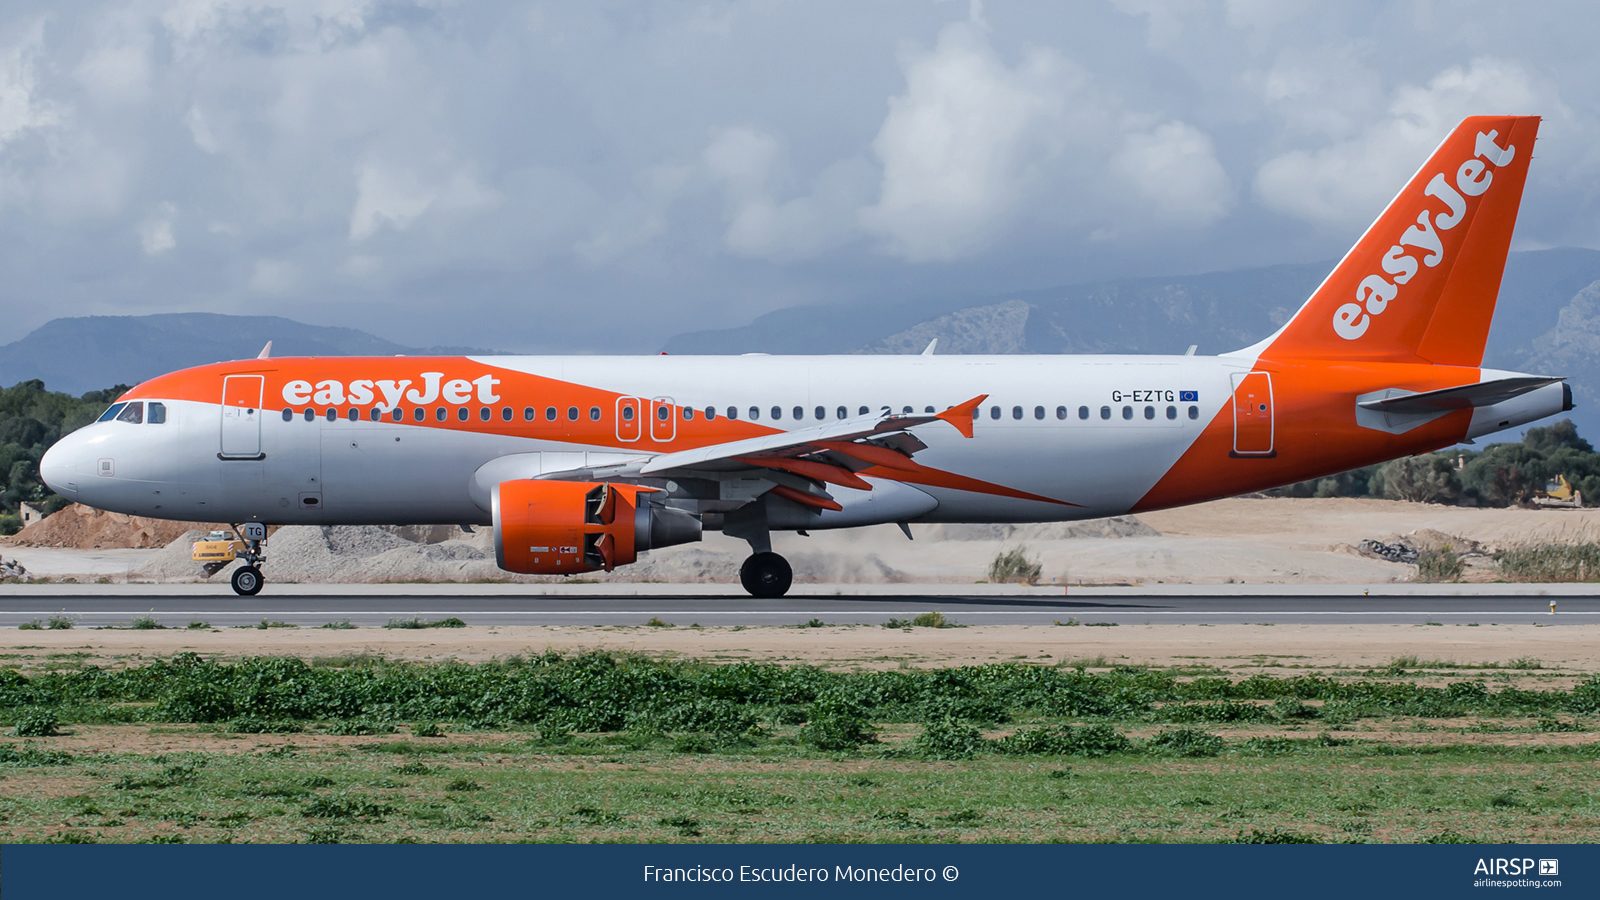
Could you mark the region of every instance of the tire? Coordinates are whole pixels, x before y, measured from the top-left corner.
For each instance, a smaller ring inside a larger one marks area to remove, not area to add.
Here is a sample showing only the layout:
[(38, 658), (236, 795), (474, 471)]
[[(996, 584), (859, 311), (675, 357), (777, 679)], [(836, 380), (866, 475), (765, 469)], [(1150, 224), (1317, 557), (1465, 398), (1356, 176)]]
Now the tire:
[(748, 558), (741, 567), (740, 576), (742, 585), (752, 596), (765, 599), (783, 597), (792, 585), (792, 568), (781, 555), (769, 552), (755, 554)]
[(264, 580), (259, 569), (253, 566), (243, 566), (234, 571), (231, 580), (231, 584), (234, 591), (241, 596), (254, 596), (260, 592), (264, 584)]

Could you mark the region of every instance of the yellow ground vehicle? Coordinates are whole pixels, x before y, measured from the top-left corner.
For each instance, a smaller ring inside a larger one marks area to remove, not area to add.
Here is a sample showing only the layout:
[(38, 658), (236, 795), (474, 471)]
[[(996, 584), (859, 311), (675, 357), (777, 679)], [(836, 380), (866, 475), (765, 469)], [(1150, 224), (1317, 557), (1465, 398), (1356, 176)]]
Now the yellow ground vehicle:
[(1583, 508), (1582, 492), (1574, 489), (1564, 476), (1558, 475), (1557, 479), (1546, 484), (1545, 490), (1536, 492), (1532, 502), (1540, 507), (1553, 508)]
[(201, 563), (207, 578), (234, 561), (246, 549), (246, 543), (237, 539), (234, 532), (226, 530), (210, 531), (205, 538), (192, 544), (192, 560)]

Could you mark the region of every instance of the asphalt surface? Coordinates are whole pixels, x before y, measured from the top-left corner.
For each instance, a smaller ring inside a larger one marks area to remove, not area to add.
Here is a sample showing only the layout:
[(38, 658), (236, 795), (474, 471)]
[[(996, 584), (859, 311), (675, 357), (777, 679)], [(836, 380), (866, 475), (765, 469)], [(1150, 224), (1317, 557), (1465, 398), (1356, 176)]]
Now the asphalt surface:
[(879, 624), (935, 610), (962, 625), (1047, 624), (1075, 619), (1084, 624), (1274, 623), (1505, 624), (1567, 625), (1600, 623), (1600, 594), (1545, 596), (1362, 596), (1358, 587), (1349, 596), (1292, 594), (1209, 594), (1201, 596), (1126, 593), (1099, 597), (1033, 597), (918, 593), (788, 597), (771, 601), (721, 594), (522, 596), (503, 592), (395, 593), (301, 592), (273, 597), (269, 590), (254, 598), (187, 592), (110, 595), (87, 588), (79, 592), (0, 597), (0, 628), (66, 614), (80, 627), (130, 624), (136, 617), (149, 616), (170, 628), (201, 620), (217, 627), (257, 624), (264, 619), (308, 627), (343, 621), (356, 625), (383, 625), (397, 619), (458, 617), (470, 625), (641, 625), (654, 617), (676, 625), (792, 625), (816, 619), (828, 624)]

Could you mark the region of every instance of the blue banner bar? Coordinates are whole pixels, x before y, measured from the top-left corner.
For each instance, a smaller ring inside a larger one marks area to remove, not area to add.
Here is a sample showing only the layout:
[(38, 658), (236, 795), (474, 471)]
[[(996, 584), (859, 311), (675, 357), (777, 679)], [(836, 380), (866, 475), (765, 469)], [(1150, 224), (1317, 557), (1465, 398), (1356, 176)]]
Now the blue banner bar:
[(1181, 897), (1406, 898), (1518, 896), (1554, 890), (1557, 897), (1595, 897), (1600, 890), (1600, 847), (1583, 845), (1521, 847), (1506, 845), (1404, 846), (1376, 845), (1259, 846), (1229, 845), (982, 845), (740, 846), (726, 845), (290, 846), (6, 845), (0, 853), (5, 900), (63, 900), (67, 898), (225, 898), (229, 900), (353, 900), (359, 898), (450, 900), (457, 897), (764, 896), (782, 897), (895, 896)]

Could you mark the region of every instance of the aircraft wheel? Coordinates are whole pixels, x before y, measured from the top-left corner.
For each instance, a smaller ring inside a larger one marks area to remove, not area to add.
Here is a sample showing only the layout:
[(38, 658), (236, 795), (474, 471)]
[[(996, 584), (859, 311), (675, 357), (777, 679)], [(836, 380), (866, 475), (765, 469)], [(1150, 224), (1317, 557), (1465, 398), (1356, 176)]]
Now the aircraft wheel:
[(784, 596), (791, 586), (793, 574), (791, 566), (780, 554), (770, 552), (752, 554), (743, 564), (740, 571), (740, 577), (743, 587), (753, 596), (759, 598), (775, 598)]
[(241, 596), (254, 596), (260, 592), (264, 584), (264, 580), (259, 569), (253, 566), (244, 566), (236, 569), (233, 573), (231, 580), (231, 584), (234, 591)]

